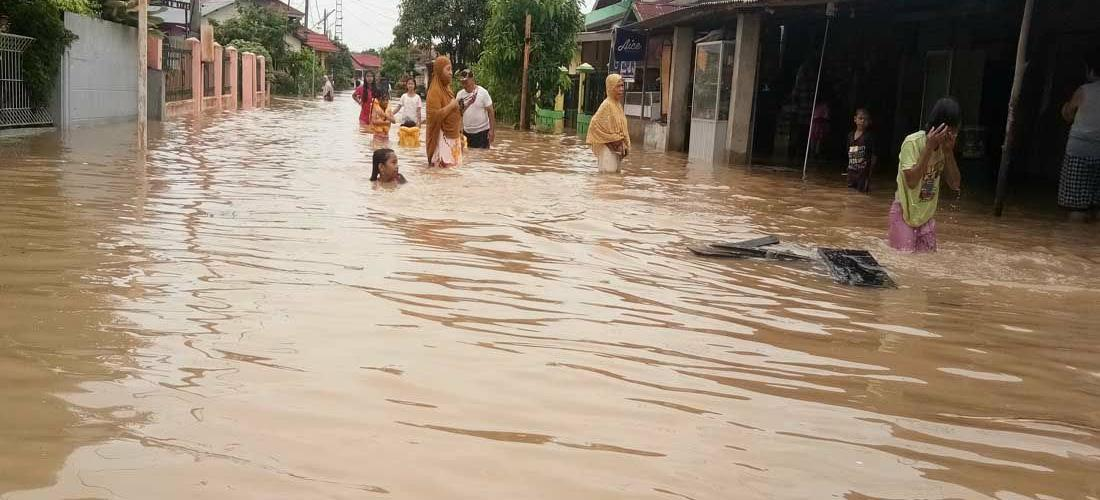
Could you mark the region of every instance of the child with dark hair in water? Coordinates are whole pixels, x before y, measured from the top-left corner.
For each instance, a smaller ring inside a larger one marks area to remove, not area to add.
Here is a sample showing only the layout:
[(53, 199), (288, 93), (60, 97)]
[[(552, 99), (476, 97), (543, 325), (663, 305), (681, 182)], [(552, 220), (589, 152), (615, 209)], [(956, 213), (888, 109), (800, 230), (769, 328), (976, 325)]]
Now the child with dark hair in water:
[(407, 182), (406, 178), (399, 172), (397, 156), (393, 149), (383, 148), (374, 151), (372, 161), (372, 171), (370, 180), (381, 184), (393, 183), (402, 184)]
[(960, 190), (961, 177), (955, 158), (956, 139), (961, 120), (960, 104), (953, 98), (944, 96), (935, 103), (925, 128), (907, 136), (900, 148), (896, 196), (889, 213), (890, 220), (888, 237), (889, 245), (898, 250), (912, 252), (934, 252), (937, 248), (937, 237), (935, 215), (938, 205), (941, 177), (955, 192)]
[(848, 186), (861, 192), (870, 192), (870, 175), (877, 163), (877, 157), (874, 147), (874, 140), (870, 132), (871, 122), (871, 117), (866, 108), (857, 108), (853, 120), (855, 128), (848, 136), (848, 160), (847, 174)]

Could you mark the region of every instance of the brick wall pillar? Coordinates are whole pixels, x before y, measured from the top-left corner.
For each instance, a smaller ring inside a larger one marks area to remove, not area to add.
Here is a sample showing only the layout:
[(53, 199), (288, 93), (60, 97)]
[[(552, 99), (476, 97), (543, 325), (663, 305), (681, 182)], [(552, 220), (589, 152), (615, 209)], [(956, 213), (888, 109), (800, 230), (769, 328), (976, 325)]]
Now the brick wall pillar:
[(257, 87), (262, 94), (257, 101), (257, 105), (266, 105), (268, 101), (267, 89), (266, 70), (266, 62), (265, 57), (261, 55), (262, 56), (258, 56), (258, 72), (257, 79), (258, 83)]
[(255, 94), (255, 72), (256, 66), (254, 53), (249, 52), (244, 52), (241, 56), (242, 71), (241, 72), (242, 100), (241, 109), (249, 109), (253, 107)]
[(203, 93), (203, 82), (201, 44), (197, 38), (192, 37), (185, 40), (191, 51), (191, 76), (193, 109), (196, 115), (201, 114)]
[(223, 74), (223, 57), (224, 59), (223, 47), (219, 44), (215, 42), (214, 45), (214, 56), (213, 60), (215, 96), (217, 96), (216, 103), (216, 107), (220, 109), (223, 105), (222, 103), (224, 75)]
[(238, 105), (239, 74), (238, 69), (239, 65), (238, 54), (238, 50), (234, 47), (230, 45), (225, 49), (229, 57), (229, 75), (225, 76), (229, 78), (230, 94), (230, 109), (236, 109)]

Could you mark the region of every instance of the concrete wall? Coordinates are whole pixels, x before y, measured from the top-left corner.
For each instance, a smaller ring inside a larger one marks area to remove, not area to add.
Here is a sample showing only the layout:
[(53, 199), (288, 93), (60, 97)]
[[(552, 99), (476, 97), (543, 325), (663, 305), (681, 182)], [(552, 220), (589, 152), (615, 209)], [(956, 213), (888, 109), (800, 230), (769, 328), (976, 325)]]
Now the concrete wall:
[(100, 122), (135, 119), (137, 112), (137, 52), (135, 28), (65, 12), (64, 17), (65, 27), (79, 37), (70, 47), (63, 58), (51, 109), (55, 123), (59, 127), (71, 127)]
[(147, 108), (149, 120), (163, 120), (167, 117), (165, 106), (165, 76), (163, 70), (152, 69), (148, 69), (147, 92)]

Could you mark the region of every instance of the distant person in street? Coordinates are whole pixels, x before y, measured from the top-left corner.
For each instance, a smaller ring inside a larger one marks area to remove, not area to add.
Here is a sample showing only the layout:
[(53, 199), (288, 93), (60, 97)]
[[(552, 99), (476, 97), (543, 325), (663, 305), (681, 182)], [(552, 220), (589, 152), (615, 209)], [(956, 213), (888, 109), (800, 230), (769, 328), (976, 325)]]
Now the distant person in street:
[(599, 172), (614, 173), (620, 171), (622, 159), (628, 155), (631, 145), (623, 103), (623, 97), (625, 93), (625, 85), (620, 74), (610, 74), (606, 79), (606, 90), (607, 96), (591, 119), (586, 139), (597, 159)]
[(864, 193), (870, 192), (870, 178), (878, 160), (874, 145), (874, 138), (870, 131), (871, 125), (871, 115), (865, 108), (857, 108), (853, 120), (855, 128), (848, 136), (848, 161), (847, 174), (848, 187)]
[(1058, 192), (1058, 205), (1070, 211), (1070, 221), (1086, 221), (1089, 217), (1088, 210), (1100, 207), (1100, 48), (1086, 57), (1086, 83), (1078, 87), (1071, 98), (1062, 108), (1062, 116), (1071, 126), (1065, 150)]
[(403, 184), (407, 182), (406, 178), (399, 172), (397, 155), (392, 149), (384, 148), (374, 150), (372, 161), (372, 171), (370, 180), (379, 184), (391, 184), (389, 183)]
[(955, 158), (955, 145), (961, 118), (960, 104), (952, 97), (943, 97), (935, 103), (925, 130), (915, 132), (906, 137), (900, 149), (896, 197), (889, 211), (889, 221), (888, 241), (892, 248), (907, 252), (934, 252), (937, 248), (936, 223), (934, 216), (938, 206), (941, 177), (952, 190), (960, 191), (961, 177)]
[(371, 114), (371, 130), (377, 140), (388, 140), (389, 134), (390, 124), (395, 121), (394, 115), (388, 111), (389, 101), (388, 91), (384, 88), (379, 88), (375, 97)]
[(354, 85), (356, 89), (361, 86), (362, 83), (360, 79), (359, 78), (355, 78), (354, 83)]
[(361, 126), (370, 127), (372, 123), (371, 117), (371, 113), (376, 92), (375, 76), (373, 72), (367, 72), (363, 84), (354, 91), (352, 96), (354, 101), (361, 106), (361, 110), (359, 120)]
[(478, 85), (472, 70), (464, 69), (459, 74), (459, 79), (463, 88), (456, 94), (463, 109), (462, 117), (463, 131), (469, 148), (488, 149), (494, 141), (496, 124), (493, 102), (489, 93), (486, 89)]
[(427, 118), (426, 151), (430, 166), (447, 168), (460, 166), (462, 158), (462, 120), (460, 102), (450, 88), (452, 77), (452, 66), (448, 57), (439, 55), (433, 64), (432, 80), (428, 90), (427, 103)]
[(334, 90), (331, 78), (329, 75), (325, 75), (323, 89), (322, 88), (323, 99), (326, 101), (333, 101), (334, 97)]

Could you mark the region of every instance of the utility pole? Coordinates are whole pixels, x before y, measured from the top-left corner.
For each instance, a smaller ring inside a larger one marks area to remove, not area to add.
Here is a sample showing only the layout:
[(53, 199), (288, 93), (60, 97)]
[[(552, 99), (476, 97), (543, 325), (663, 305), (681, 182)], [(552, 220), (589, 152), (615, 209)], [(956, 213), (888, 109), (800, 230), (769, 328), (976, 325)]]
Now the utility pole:
[(310, 4), (310, 0), (305, 0), (304, 20), (304, 24), (303, 24), (308, 30), (309, 26), (309, 16)]
[(138, 27), (137, 31), (138, 57), (137, 110), (137, 139), (139, 152), (144, 156), (147, 146), (147, 115), (148, 47), (148, 0), (137, 0)]
[(525, 18), (525, 39), (523, 61), (523, 67), (521, 89), (521, 93), (520, 126), (522, 130), (529, 130), (529, 125), (527, 104), (528, 90), (528, 76), (532, 22), (532, 16), (528, 13)]
[(321, 23), (323, 24), (323, 29), (322, 33), (328, 38), (328, 19), (332, 11), (325, 9), (325, 14), (322, 19)]

